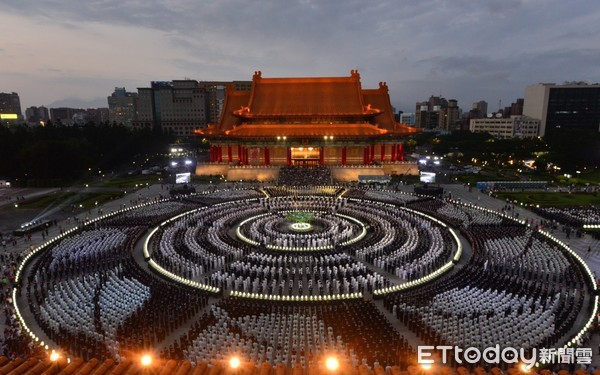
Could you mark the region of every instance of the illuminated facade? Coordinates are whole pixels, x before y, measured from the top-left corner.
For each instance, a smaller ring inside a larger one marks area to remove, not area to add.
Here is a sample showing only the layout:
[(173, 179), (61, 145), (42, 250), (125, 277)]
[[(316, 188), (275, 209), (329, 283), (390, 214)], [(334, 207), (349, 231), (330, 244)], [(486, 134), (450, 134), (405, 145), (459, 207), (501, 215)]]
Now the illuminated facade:
[(381, 82), (377, 89), (362, 89), (359, 72), (352, 70), (350, 77), (284, 78), (263, 78), (261, 72), (254, 72), (251, 91), (235, 90), (232, 86), (228, 87), (223, 113), (219, 122), (195, 132), (210, 141), (210, 162), (232, 165), (268, 166), (295, 165), (367, 165), (399, 162), (404, 160), (403, 137), (418, 131), (395, 121), (386, 84)]
[(20, 103), (20, 99), (18, 94), (14, 92), (10, 93), (0, 93), (0, 124), (12, 124), (22, 120), (22, 115)]

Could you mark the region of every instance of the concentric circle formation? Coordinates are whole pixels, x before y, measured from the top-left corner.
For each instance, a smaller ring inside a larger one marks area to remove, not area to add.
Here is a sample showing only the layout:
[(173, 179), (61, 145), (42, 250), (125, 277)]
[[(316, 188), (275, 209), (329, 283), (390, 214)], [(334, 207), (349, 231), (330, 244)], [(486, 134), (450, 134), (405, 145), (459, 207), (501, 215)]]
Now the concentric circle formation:
[(313, 231), (314, 228), (312, 224), (301, 222), (297, 223), (295, 223), (289, 224), (289, 229), (293, 232), (308, 232)]
[[(26, 259), (18, 274), (20, 288), (14, 292), (18, 314), (31, 337), (63, 355), (120, 359), (151, 349), (165, 357), (214, 363), (236, 355), (249, 362), (306, 366), (323, 361), (327, 353), (336, 352), (341, 363), (357, 364), (362, 362), (404, 366), (412, 361), (416, 344), (409, 337), (419, 336), (428, 345), (541, 347), (556, 345), (582, 336), (594, 315), (597, 302), (590, 271), (570, 249), (547, 235), (500, 214), (456, 202), (436, 200), (386, 191), (306, 188), (301, 195), (279, 187), (262, 190), (247, 189), (215, 191), (176, 201), (157, 202), (110, 214), (49, 242)], [(405, 337), (399, 327), (413, 331)], [(383, 305), (370, 301), (382, 298)], [(297, 220), (300, 215), (311, 220)]]
[[(385, 203), (332, 197), (304, 197), (279, 197), (268, 199), (250, 199), (230, 202), (195, 210), (162, 224), (152, 243), (152, 259), (161, 267), (184, 280), (235, 292), (240, 296), (258, 294), (266, 298), (289, 296), (302, 301), (301, 295), (320, 299), (326, 296), (345, 296), (388, 289), (430, 275), (450, 261), (457, 248), (451, 240), (449, 229), (433, 220), (400, 207)], [(299, 223), (289, 218), (300, 212), (304, 217), (306, 212), (314, 213), (313, 223)], [(306, 231), (291, 230), (292, 225), (305, 225)], [(180, 237), (184, 247), (174, 246)], [(382, 251), (394, 248), (393, 253), (385, 255)]]
[(244, 220), (237, 226), (236, 231), (237, 237), (248, 244), (261, 245), (271, 250), (290, 251), (317, 251), (333, 249), (337, 246), (344, 246), (358, 241), (364, 237), (366, 233), (365, 225), (360, 220), (340, 214), (336, 214), (330, 211), (323, 211), (314, 213), (311, 222), (298, 222), (290, 218), (296, 211), (273, 211), (254, 216)]

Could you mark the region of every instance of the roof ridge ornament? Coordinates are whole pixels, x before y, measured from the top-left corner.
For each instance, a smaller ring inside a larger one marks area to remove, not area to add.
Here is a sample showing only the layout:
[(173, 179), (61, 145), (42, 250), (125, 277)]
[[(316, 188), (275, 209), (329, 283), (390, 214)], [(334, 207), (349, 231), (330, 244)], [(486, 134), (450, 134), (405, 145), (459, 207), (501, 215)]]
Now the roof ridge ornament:
[(382, 91), (387, 92), (389, 91), (388, 85), (387, 87), (387, 82), (379, 82), (379, 86), (380, 90), (384, 90)]

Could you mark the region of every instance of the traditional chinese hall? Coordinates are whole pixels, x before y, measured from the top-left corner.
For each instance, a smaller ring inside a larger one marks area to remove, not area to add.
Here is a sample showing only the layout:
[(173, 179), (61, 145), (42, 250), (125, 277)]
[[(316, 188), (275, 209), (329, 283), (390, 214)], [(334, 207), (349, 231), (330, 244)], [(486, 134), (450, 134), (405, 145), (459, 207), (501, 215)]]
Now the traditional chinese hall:
[(352, 70), (349, 77), (292, 78), (263, 78), (260, 71), (254, 73), (251, 91), (239, 91), (228, 87), (223, 112), (219, 122), (196, 132), (210, 142), (210, 165), (200, 165), (197, 174), (224, 174), (231, 167), (238, 169), (244, 167), (311, 166), (324, 165), (333, 167), (358, 168), (368, 166), (383, 170), (385, 165), (399, 173), (406, 173), (403, 140), (418, 130), (395, 121), (386, 83), (380, 82), (377, 89), (362, 89), (359, 71)]

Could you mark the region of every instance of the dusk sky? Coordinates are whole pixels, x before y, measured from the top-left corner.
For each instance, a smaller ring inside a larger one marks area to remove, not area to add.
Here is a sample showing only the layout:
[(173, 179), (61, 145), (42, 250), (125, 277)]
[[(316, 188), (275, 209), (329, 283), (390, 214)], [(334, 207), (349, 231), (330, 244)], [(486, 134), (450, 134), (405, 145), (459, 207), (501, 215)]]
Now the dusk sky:
[(414, 111), (415, 102), (437, 95), (457, 99), (461, 108), (468, 110), (474, 101), (487, 100), (491, 111), (496, 110), (500, 99), (504, 107), (523, 95), (526, 85), (539, 82), (600, 81), (600, 2), (593, 0), (452, 0), (405, 0), (401, 1), (359, 0), (285, 0), (278, 1), (198, 0), (1, 0), (0, 5), (0, 92), (16, 92), (20, 94), (22, 110), (32, 105), (107, 106), (106, 97), (118, 86), (134, 92), (139, 87), (148, 87), (152, 80), (194, 79), (199, 80), (250, 80), (255, 70), (262, 70), (263, 77), (348, 76), (352, 68), (360, 71), (363, 88), (376, 88), (379, 81), (387, 81), (394, 107), (409, 112)]

